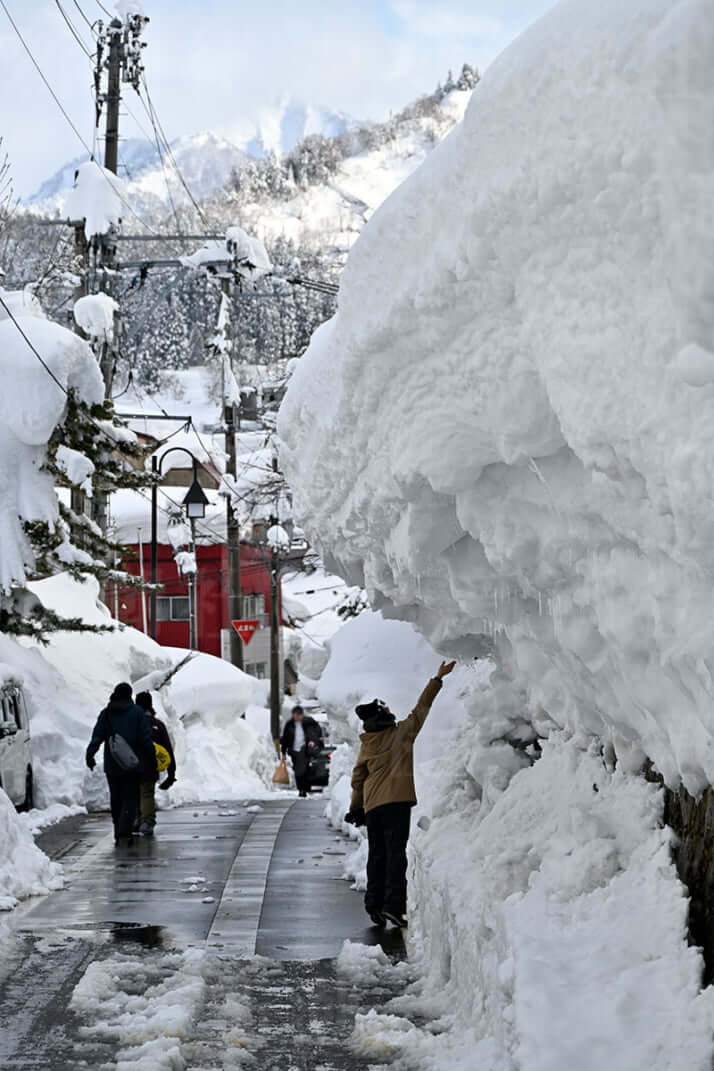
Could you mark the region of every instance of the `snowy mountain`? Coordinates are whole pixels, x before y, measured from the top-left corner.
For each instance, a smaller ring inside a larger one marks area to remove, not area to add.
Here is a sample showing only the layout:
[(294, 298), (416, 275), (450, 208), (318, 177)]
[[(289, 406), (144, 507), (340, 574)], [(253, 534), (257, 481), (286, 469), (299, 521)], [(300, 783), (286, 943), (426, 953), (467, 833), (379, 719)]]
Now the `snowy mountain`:
[(424, 97), (384, 123), (351, 124), (326, 143), (299, 142), (285, 166), (261, 161), (240, 171), (236, 188), (211, 202), (211, 214), (228, 222), (237, 215), (242, 225), (268, 245), (284, 240), (319, 253), (343, 258), (374, 211), (413, 172), (462, 119), (472, 91), (455, 89), (447, 94)]
[[(298, 102), (285, 95), (275, 105), (264, 110), (253, 131), (236, 141), (208, 132), (180, 136), (170, 143), (171, 152), (194, 196), (198, 201), (211, 197), (225, 186), (234, 170), (242, 168), (249, 160), (261, 159), (271, 152), (282, 157), (306, 137), (316, 133), (329, 138), (344, 133), (352, 122), (347, 116)], [(140, 138), (130, 138), (120, 144), (119, 175), (127, 181), (127, 192), (136, 210), (140, 212), (160, 211), (172, 199), (177, 205), (189, 201), (186, 192), (172, 165), (168, 154), (164, 153), (165, 170), (154, 142)], [(77, 167), (89, 158), (85, 155), (69, 161), (43, 182), (35, 193), (26, 200), (27, 207), (53, 215), (63, 212), (66, 193), (71, 188)]]
[[(162, 211), (169, 202), (169, 190), (174, 202), (182, 202), (188, 198), (174, 168), (164, 153), (165, 170), (154, 143), (142, 139), (130, 139), (120, 144), (119, 175), (126, 180), (126, 194), (138, 212)], [(208, 131), (194, 135), (178, 137), (171, 144), (171, 151), (189, 187), (198, 199), (209, 197), (224, 186), (234, 169), (244, 166), (248, 158), (245, 152), (228, 140)], [(88, 159), (85, 155), (67, 163), (43, 183), (26, 204), (34, 211), (53, 215), (64, 211), (66, 196), (72, 185), (77, 167)]]
[(300, 102), (286, 94), (274, 105), (263, 110), (254, 134), (241, 143), (242, 150), (254, 158), (261, 158), (271, 151), (279, 157), (289, 152), (306, 137), (317, 134), (327, 137), (334, 137), (345, 132), (353, 122), (348, 116)]

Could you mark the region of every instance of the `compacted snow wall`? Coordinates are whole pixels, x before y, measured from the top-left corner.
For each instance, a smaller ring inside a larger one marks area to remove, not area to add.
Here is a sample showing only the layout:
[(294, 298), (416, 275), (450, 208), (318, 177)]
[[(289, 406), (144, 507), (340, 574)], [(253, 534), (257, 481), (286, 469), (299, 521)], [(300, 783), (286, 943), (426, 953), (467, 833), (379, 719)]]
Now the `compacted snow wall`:
[(405, 1001), (393, 1011), (442, 1017), (440, 1031), (421, 1033), (399, 1014), (358, 1021), (355, 1038), (368, 1052), (418, 1050), (424, 1066), (511, 1068), (612, 1067), (705, 1068), (711, 1064), (712, 990), (696, 998), (702, 959), (685, 944), (686, 899), (673, 869), (659, 790), (638, 775), (647, 758), (668, 784), (696, 794), (714, 781), (714, 212), (714, 31), (710, 0), (564, 0), (495, 61), (476, 90), (463, 123), (377, 211), (349, 256), (336, 317), (320, 329), (296, 369), (279, 417), (283, 464), (296, 494), (298, 521), (323, 545), (329, 565), (369, 591), (373, 605), (413, 623), (437, 650), (468, 660), (492, 652), (499, 668), (432, 759), (425, 827), (412, 840), (412, 949), (425, 971), (420, 1008)]
[(477, 87), (463, 123), (381, 207), (355, 245), (345, 271), (337, 317), (320, 329), (296, 370), (280, 418), (284, 465), (297, 492), (301, 523), (322, 539), (342, 573), (417, 625), (440, 650), (477, 655), (489, 637), (528, 684), (531, 704), (561, 726), (578, 726), (614, 741), (620, 755), (646, 753), (672, 785), (681, 777), (693, 793), (714, 779), (714, 647), (711, 641), (714, 598), (714, 160), (714, 38), (709, 0), (564, 0), (497, 60)]

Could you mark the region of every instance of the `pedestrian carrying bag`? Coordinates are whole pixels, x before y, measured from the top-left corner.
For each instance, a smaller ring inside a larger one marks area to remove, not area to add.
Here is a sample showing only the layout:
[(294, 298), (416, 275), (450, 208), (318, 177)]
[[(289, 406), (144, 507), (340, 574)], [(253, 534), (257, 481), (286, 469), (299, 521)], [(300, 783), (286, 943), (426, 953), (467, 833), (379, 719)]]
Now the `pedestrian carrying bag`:
[(163, 746), (155, 742), (154, 746), (156, 754), (157, 766), (158, 771), (161, 772), (165, 771), (171, 765), (171, 758), (167, 749)]
[(275, 771), (272, 779), (273, 783), (278, 784), (288, 785), (290, 781), (289, 773), (286, 764), (284, 756)]
[(140, 761), (133, 749), (123, 736), (115, 731), (112, 724), (110, 716), (107, 713), (107, 719), (109, 723), (110, 734), (107, 738), (107, 745), (111, 756), (118, 766), (124, 771), (128, 773), (137, 771), (140, 766)]

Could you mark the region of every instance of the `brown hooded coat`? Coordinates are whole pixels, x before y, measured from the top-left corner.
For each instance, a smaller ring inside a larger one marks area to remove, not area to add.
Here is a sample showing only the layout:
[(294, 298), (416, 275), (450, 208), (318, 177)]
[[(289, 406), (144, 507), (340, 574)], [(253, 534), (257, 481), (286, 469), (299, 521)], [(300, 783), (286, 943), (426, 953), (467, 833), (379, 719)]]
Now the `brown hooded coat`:
[(442, 681), (435, 677), (427, 685), (409, 717), (382, 731), (361, 734), (361, 747), (352, 775), (351, 811), (362, 810), (366, 813), (384, 804), (405, 803), (416, 804), (413, 764), (413, 748), (415, 740), (424, 723), (434, 701), (442, 686)]

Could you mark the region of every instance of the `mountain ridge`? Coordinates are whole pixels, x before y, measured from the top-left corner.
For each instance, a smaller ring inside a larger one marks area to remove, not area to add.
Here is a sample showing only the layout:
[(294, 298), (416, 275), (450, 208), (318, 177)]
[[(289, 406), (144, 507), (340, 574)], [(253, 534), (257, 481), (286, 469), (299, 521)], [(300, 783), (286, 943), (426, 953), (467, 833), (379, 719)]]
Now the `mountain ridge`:
[[(259, 160), (271, 153), (282, 157), (306, 137), (315, 134), (330, 138), (345, 132), (354, 121), (347, 115), (298, 101), (284, 94), (276, 104), (264, 109), (253, 130), (238, 140), (209, 130), (179, 135), (169, 143), (171, 151), (195, 196), (200, 200), (210, 197), (226, 185), (232, 173), (252, 160)], [(119, 157), (119, 174), (127, 183), (127, 192), (143, 211), (185, 199), (185, 192), (170, 162), (162, 159), (155, 143), (147, 138), (135, 137), (121, 141)], [(35, 192), (23, 201), (24, 208), (50, 215), (62, 214), (66, 194), (72, 186), (76, 169), (90, 158), (86, 153), (68, 161), (42, 182)]]

